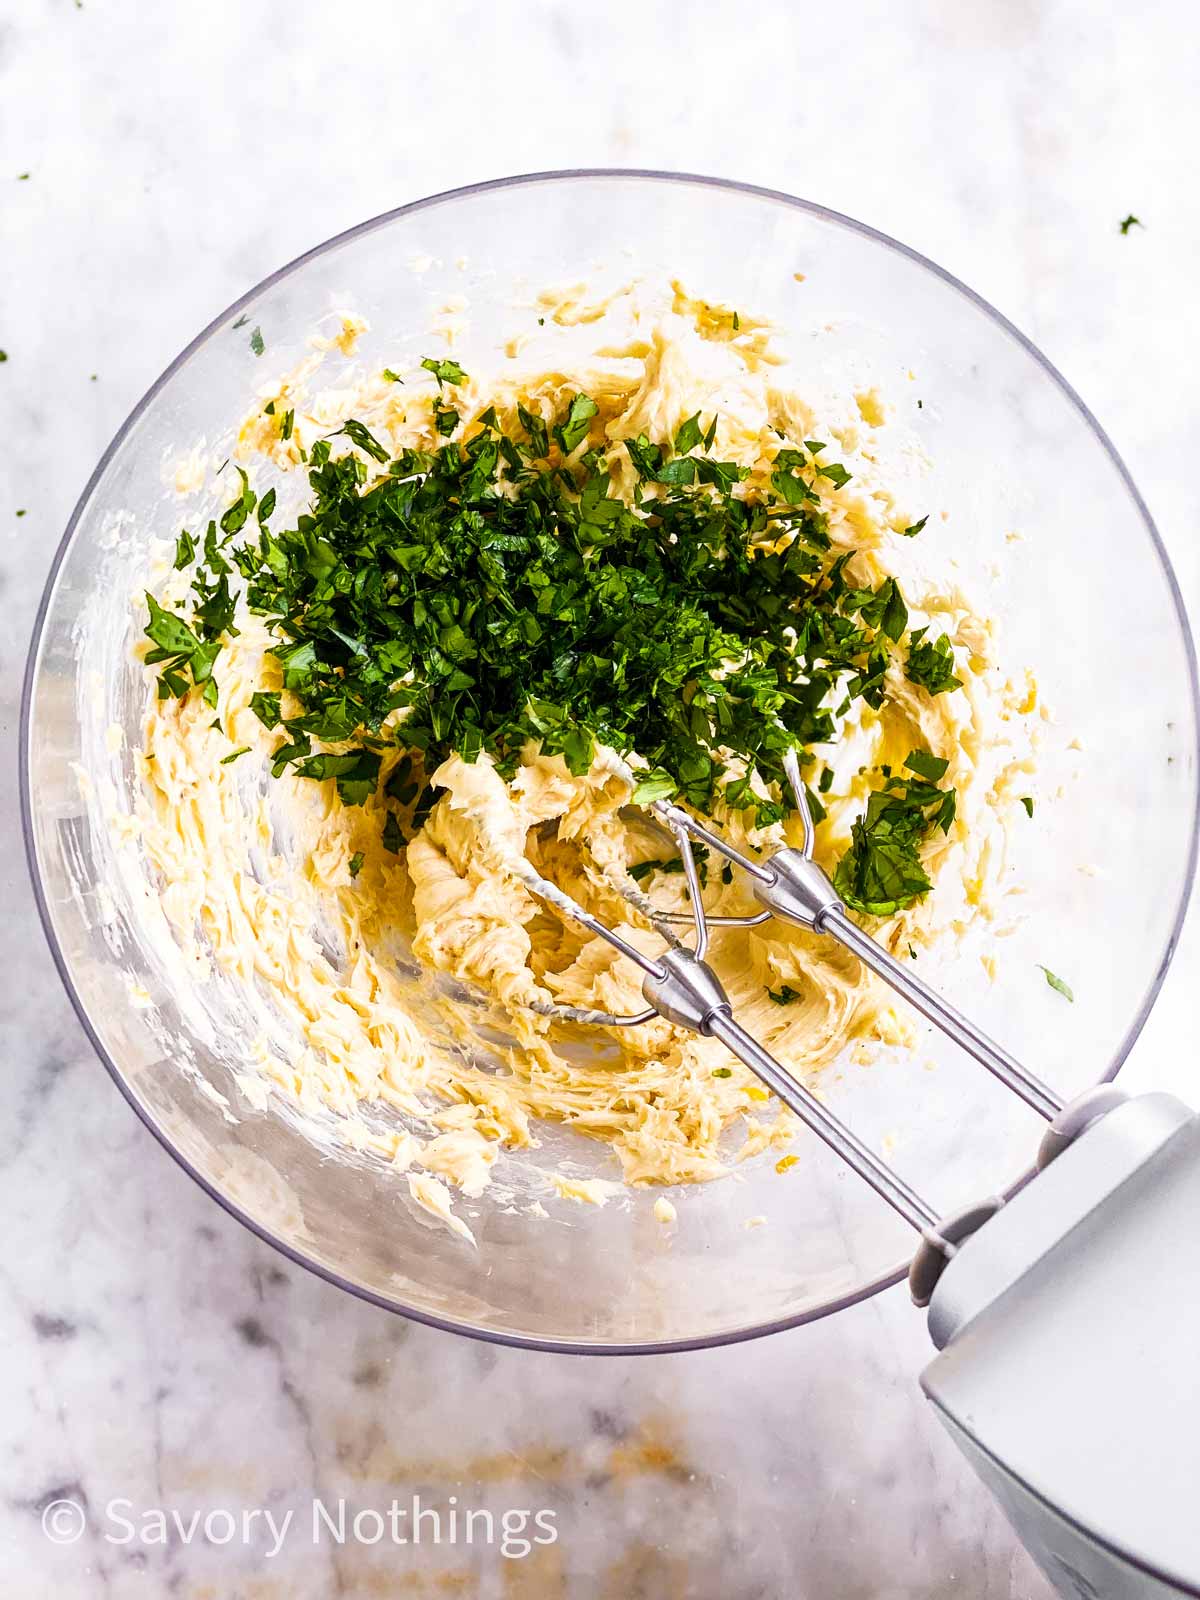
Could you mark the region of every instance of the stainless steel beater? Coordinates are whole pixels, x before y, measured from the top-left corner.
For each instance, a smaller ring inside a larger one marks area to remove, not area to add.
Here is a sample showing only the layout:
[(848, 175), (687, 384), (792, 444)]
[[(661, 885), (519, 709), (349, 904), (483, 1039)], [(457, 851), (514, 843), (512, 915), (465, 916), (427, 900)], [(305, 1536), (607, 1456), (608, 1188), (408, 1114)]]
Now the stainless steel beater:
[[(575, 1011), (578, 1020), (633, 1027), (657, 1017), (721, 1041), (921, 1235), (908, 1280), (915, 1304), (928, 1307), (928, 1328), (938, 1354), (921, 1375), (922, 1387), (946, 1429), (999, 1502), (1026, 1547), (1064, 1600), (1151, 1600), (1200, 1595), (1200, 1519), (1195, 1516), (1200, 1460), (1200, 1116), (1169, 1094), (1130, 1096), (1107, 1084), (1086, 1092), (1068, 1104), (857, 926), (813, 855), (814, 828), (794, 754), (786, 770), (804, 826), (804, 844), (753, 861), (679, 807), (660, 801), (651, 808), (678, 842), (691, 904), (690, 914), (662, 912), (640, 895), (634, 903), (668, 939), (665, 953), (651, 957), (543, 879), (530, 887), (640, 966), (646, 1009), (633, 1015)], [(837, 940), (1049, 1122), (1039, 1149), (1036, 1175), (1006, 1200), (995, 1194), (941, 1216), (736, 1021), (726, 991), (706, 961), (709, 923), (751, 927), (773, 916)], [(693, 838), (747, 874), (761, 910), (748, 917), (705, 917)], [(695, 948), (688, 949), (662, 923), (692, 922)]]
[[(906, 1183), (737, 1022), (722, 983), (706, 960), (710, 926), (755, 926), (776, 918), (837, 940), (1044, 1118), (1054, 1119), (1064, 1103), (1049, 1088), (852, 921), (830, 878), (813, 857), (815, 830), (795, 752), (789, 750), (783, 762), (805, 833), (802, 848), (785, 847), (755, 862), (681, 808), (661, 800), (649, 807), (670, 831), (679, 846), (692, 912), (663, 912), (639, 898), (638, 906), (658, 923), (691, 922), (696, 933), (693, 948), (672, 940), (663, 954), (651, 957), (559, 890), (546, 895), (560, 911), (612, 945), (646, 973), (642, 990), (647, 1008), (633, 1015), (577, 1010), (569, 1013), (577, 1019), (606, 1026), (633, 1027), (661, 1016), (677, 1026), (718, 1039), (927, 1240), (929, 1249), (948, 1259), (954, 1243), (936, 1232), (939, 1214)], [(709, 917), (703, 908), (693, 838), (747, 874), (761, 911), (746, 917)]]

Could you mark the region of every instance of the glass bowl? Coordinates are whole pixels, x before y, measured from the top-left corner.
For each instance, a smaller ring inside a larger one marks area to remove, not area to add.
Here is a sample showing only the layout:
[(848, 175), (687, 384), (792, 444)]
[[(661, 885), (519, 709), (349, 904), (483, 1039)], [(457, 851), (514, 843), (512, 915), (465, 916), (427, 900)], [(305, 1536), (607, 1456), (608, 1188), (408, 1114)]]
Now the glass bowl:
[[(236, 1083), (237, 1035), (204, 985), (180, 983), (145, 912), (155, 890), (115, 867), (111, 815), (128, 808), (133, 779), (127, 735), (137, 734), (143, 686), (129, 650), (140, 629), (133, 606), (150, 538), (173, 538), (184, 517), (167, 463), (192, 443), (222, 452), (257, 383), (300, 359), (313, 326), (334, 307), (357, 310), (371, 325), (353, 356), (331, 356), (330, 381), (355, 364), (421, 356), (436, 311), (466, 296), (469, 320), (455, 352), (464, 365), (491, 361), (512, 331), (535, 324), (530, 295), (549, 283), (659, 275), (773, 319), (807, 382), (878, 382), (935, 464), (927, 491), (936, 510), (921, 543), (983, 594), (1009, 660), (1035, 668), (1043, 702), (1052, 708), (1030, 824), (1015, 831), (1007, 883), (1023, 889), (1022, 912), (990, 982), (969, 940), (925, 972), (1063, 1095), (1115, 1074), (1146, 1018), (1174, 945), (1193, 869), (1197, 810), (1197, 708), (1194, 659), (1179, 595), (1155, 528), (1116, 452), (1077, 396), (1026, 339), (971, 291), (914, 252), (847, 218), (781, 194), (699, 177), (622, 171), (544, 174), (466, 188), (401, 208), (329, 241), (262, 282), (204, 330), (150, 389), (104, 454), (65, 531), (38, 615), (24, 694), (22, 740), (24, 829), (41, 915), (66, 987), (96, 1049), (138, 1115), (212, 1197), (289, 1257), (376, 1304), (440, 1326), (517, 1344), (595, 1352), (676, 1349), (759, 1335), (839, 1309), (897, 1280), (913, 1247), (906, 1227), (811, 1136), (798, 1139), (799, 1163), (781, 1177), (770, 1153), (724, 1180), (674, 1193), (679, 1221), (667, 1228), (654, 1219), (655, 1189), (590, 1210), (565, 1199), (537, 1221), (486, 1198), (464, 1204), (478, 1250), (415, 1213), (402, 1177), (365, 1154), (333, 1155), (275, 1109), (256, 1110)], [(930, 1032), (919, 1047), (828, 1075), (825, 1099), (941, 1209), (1019, 1182), (1040, 1137), (1036, 1119), (972, 1062)], [(509, 1158), (613, 1178), (617, 1164), (605, 1148), (550, 1128), (540, 1149)], [(1074, 1004), (1047, 985), (1041, 965), (1070, 982)], [(256, 357), (248, 335), (257, 327), (268, 348)]]

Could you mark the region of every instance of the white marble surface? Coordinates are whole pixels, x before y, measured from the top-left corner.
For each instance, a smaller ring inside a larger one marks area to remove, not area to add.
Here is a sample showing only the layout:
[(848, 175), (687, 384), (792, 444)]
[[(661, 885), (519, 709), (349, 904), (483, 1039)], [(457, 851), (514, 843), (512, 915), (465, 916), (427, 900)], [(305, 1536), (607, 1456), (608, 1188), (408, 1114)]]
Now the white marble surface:
[[(0, 641), (2, 954), (0, 1144), (0, 1572), (10, 1595), (234, 1597), (435, 1595), (851, 1600), (1042, 1597), (1049, 1591), (920, 1401), (914, 1378), (928, 1351), (921, 1321), (898, 1292), (768, 1343), (682, 1357), (616, 1361), (540, 1357), (443, 1336), (380, 1313), (289, 1267), (216, 1209), (138, 1126), (83, 1040), (46, 955), (20, 856), (12, 742), (25, 641), (54, 544), (97, 455), (143, 389), (201, 324), (263, 274), (334, 231), (405, 200), (480, 177), (555, 166), (612, 163), (710, 171), (795, 191), (865, 219), (942, 261), (1013, 317), (1067, 373), (1112, 432), (1159, 519), (1193, 609), (1200, 599), (1196, 265), (1200, 250), (1193, 158), (1200, 132), (1195, 26), (1186, 0), (1157, 0), (1107, 16), (1087, 0), (916, 0), (824, 8), (610, 3), (600, 10), (547, 0), (484, 8), (461, 3), (256, 6), (241, 0), (6, 0), (0, 19), (0, 371)], [(431, 1506), (548, 1507), (558, 1513), (559, 1542), (519, 1561), (489, 1548), (312, 1544), (310, 1501), (380, 1507), (416, 1492)], [(105, 1543), (103, 1507), (116, 1496), (147, 1510), (302, 1512), (276, 1558), (261, 1518), (249, 1538), (159, 1545)], [(1129, 1076), (1183, 1086), (1196, 1032), (1196, 917)], [(84, 1502), (93, 1524), (79, 1543), (55, 1547), (40, 1530), (42, 1508), (57, 1497)], [(1147, 225), (1122, 239), (1115, 224), (1132, 209)]]

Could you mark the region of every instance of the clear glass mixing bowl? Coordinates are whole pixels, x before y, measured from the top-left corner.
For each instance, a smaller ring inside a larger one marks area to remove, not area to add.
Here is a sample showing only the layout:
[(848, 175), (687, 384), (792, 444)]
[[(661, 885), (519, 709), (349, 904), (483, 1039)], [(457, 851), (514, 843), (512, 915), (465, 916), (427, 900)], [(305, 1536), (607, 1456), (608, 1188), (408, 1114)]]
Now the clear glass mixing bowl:
[[(809, 1136), (796, 1144), (802, 1161), (781, 1177), (770, 1154), (726, 1180), (678, 1193), (679, 1223), (666, 1229), (653, 1218), (654, 1190), (594, 1211), (564, 1201), (538, 1222), (483, 1199), (466, 1205), (478, 1251), (414, 1213), (403, 1178), (365, 1155), (331, 1156), (276, 1110), (255, 1111), (230, 1072), (229, 1030), (212, 995), (171, 981), (144, 905), (154, 888), (113, 870), (110, 813), (129, 808), (130, 746), (108, 736), (114, 723), (135, 736), (143, 689), (128, 652), (140, 628), (133, 606), (150, 537), (174, 538), (182, 507), (166, 463), (195, 441), (220, 452), (258, 381), (300, 359), (312, 326), (333, 307), (353, 307), (372, 325), (354, 357), (332, 357), (332, 370), (425, 354), (431, 318), (455, 296), (470, 301), (458, 359), (487, 364), (514, 329), (533, 325), (528, 293), (550, 283), (656, 274), (773, 318), (814, 386), (850, 375), (881, 382), (934, 461), (927, 549), (985, 596), (1009, 659), (1035, 667), (1044, 703), (1053, 708), (1031, 824), (1015, 831), (1011, 881), (1024, 887), (1023, 923), (1002, 945), (997, 981), (990, 984), (970, 946), (929, 973), (972, 1015), (1063, 1094), (1115, 1074), (1146, 1017), (1171, 953), (1192, 873), (1198, 805), (1195, 665), (1178, 592), (1150, 517), (1108, 439), (1062, 379), (1016, 330), (968, 289), (910, 250), (848, 219), (783, 195), (703, 178), (587, 171), (529, 177), (457, 191), (396, 210), (323, 245), (260, 284), (201, 333), (137, 405), (89, 481), (60, 546), (37, 621), (26, 684), (22, 745), (26, 839), (42, 916), (62, 977), (96, 1049), (139, 1116), (212, 1197), (291, 1258), (373, 1302), (438, 1325), (511, 1342), (590, 1351), (677, 1348), (745, 1338), (828, 1313), (895, 1281), (913, 1245), (904, 1225)], [(827, 1101), (937, 1206), (948, 1208), (1018, 1180), (1037, 1145), (1037, 1120), (973, 1063), (931, 1033), (919, 1049), (829, 1075)], [(541, 1149), (518, 1158), (611, 1178), (616, 1163), (599, 1145), (550, 1129)], [(1046, 985), (1039, 962), (1070, 981), (1074, 1005)], [(268, 347), (257, 359), (247, 335), (257, 325)]]

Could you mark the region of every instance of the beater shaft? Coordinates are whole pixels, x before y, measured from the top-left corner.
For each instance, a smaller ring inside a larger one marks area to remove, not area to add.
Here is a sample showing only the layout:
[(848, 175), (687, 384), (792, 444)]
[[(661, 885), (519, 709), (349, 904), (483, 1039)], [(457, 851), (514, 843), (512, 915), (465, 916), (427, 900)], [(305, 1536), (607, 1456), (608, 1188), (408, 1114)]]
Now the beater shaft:
[(784, 763), (804, 830), (803, 848), (783, 848), (756, 863), (682, 809), (659, 801), (654, 807), (678, 838), (687, 833), (749, 873), (753, 896), (765, 910), (751, 917), (718, 919), (726, 925), (753, 926), (763, 920), (764, 912), (813, 932), (834, 938), (1041, 1116), (1051, 1121), (1062, 1108), (1064, 1102), (1024, 1066), (852, 921), (830, 878), (813, 858), (815, 831), (805, 788), (793, 751), (789, 751)]
[(939, 1215), (876, 1155), (734, 1018), (729, 998), (712, 968), (692, 951), (680, 946), (663, 954), (660, 973), (647, 976), (642, 991), (647, 1003), (672, 1024), (720, 1041), (841, 1158), (920, 1233), (935, 1227)]
[(1043, 1117), (1051, 1121), (1062, 1108), (1063, 1102), (1012, 1056), (858, 927), (839, 906), (824, 911), (817, 930), (831, 935), (913, 1006), (920, 1014), (935, 1025)]
[(778, 1062), (727, 1010), (712, 1016), (708, 1031), (757, 1074), (760, 1080), (915, 1229), (920, 1232), (937, 1227), (938, 1214), (864, 1143)]

